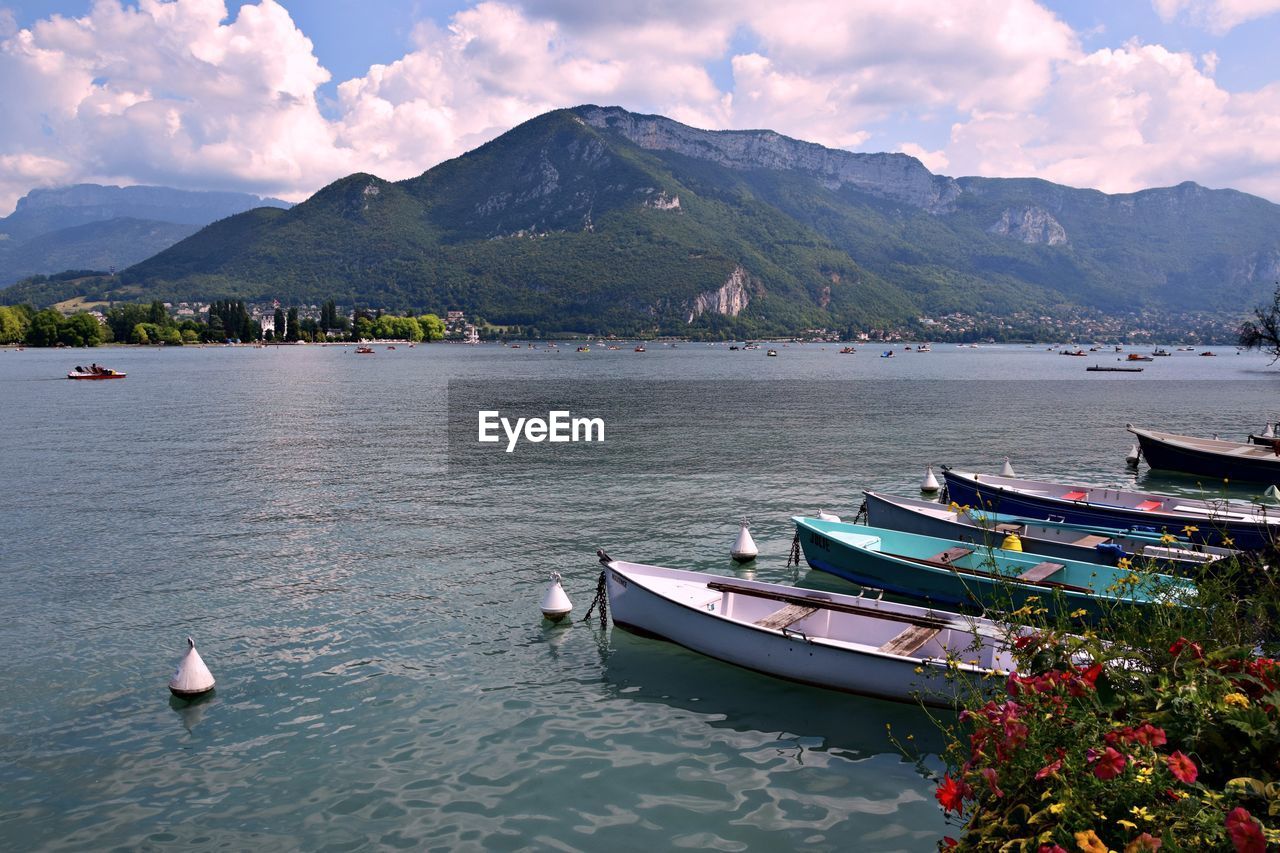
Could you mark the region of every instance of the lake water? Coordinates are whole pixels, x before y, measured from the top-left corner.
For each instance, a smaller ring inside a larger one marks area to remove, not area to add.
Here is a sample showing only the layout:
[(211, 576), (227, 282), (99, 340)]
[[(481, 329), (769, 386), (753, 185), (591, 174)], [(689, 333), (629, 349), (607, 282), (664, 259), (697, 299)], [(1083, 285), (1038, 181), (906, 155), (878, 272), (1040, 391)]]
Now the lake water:
[[(947, 828), (932, 795), (940, 737), (920, 709), (789, 685), (581, 619), (595, 591), (597, 546), (619, 558), (733, 574), (727, 552), (745, 515), (761, 549), (757, 578), (843, 589), (841, 582), (786, 568), (793, 514), (826, 509), (853, 516), (864, 487), (914, 494), (927, 463), (994, 471), (1008, 454), (1019, 473), (1082, 482), (1131, 485), (1125, 422), (1226, 438), (1255, 429), (1279, 409), (1280, 372), (1258, 354), (1176, 355), (1146, 364), (1143, 374), (1085, 374), (1084, 364), (1115, 364), (1113, 352), (1068, 359), (1039, 347), (950, 347), (881, 359), (873, 346), (842, 356), (836, 346), (779, 345), (779, 357), (696, 344), (650, 345), (648, 352), (423, 345), (359, 357), (342, 347), (0, 351), (0, 708), (0, 846), (9, 849), (513, 849), (930, 850)], [(606, 420), (604, 444), (520, 446), (513, 454), (473, 441), (477, 407), (528, 413), (560, 407)], [(195, 706), (169, 700), (166, 683), (190, 633), (219, 681), (214, 697)], [(562, 572), (576, 622), (551, 628), (536, 607), (552, 570)], [(96, 358), (130, 374), (123, 382), (66, 382), (65, 371)], [(1155, 490), (1217, 493), (1224, 487), (1142, 470), (1136, 481)], [(925, 755), (907, 761), (886, 735), (886, 723)]]

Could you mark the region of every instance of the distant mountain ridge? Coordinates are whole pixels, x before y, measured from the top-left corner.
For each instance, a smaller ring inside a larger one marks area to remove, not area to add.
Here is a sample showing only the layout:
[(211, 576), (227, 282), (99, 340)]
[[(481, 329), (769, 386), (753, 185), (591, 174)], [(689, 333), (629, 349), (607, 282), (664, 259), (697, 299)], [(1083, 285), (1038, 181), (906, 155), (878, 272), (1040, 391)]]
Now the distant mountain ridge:
[[(1267, 297), (1280, 273), (1280, 207), (1255, 196), (1190, 184), (1114, 196), (1037, 180), (938, 176), (905, 154), (863, 154), (831, 149), (766, 131), (703, 131), (664, 118), (591, 105), (547, 113), (415, 178), (393, 183), (362, 173), (342, 178), (290, 210), (258, 209), (220, 220), (110, 280), (79, 286), (130, 298), (239, 298), (315, 302), (323, 299), (388, 308), (462, 309), (496, 322), (565, 331), (761, 333), (897, 323), (955, 312), (1001, 316), (1099, 312), (1244, 312)], [(60, 295), (38, 284), (0, 293), (0, 301)]]
[(0, 286), (36, 273), (52, 273), (67, 269), (122, 269), (159, 252), (214, 221), (260, 206), (289, 207), (285, 201), (243, 193), (190, 191), (154, 186), (119, 187), (80, 183), (69, 187), (35, 189), (19, 200), (13, 213), (0, 219)]

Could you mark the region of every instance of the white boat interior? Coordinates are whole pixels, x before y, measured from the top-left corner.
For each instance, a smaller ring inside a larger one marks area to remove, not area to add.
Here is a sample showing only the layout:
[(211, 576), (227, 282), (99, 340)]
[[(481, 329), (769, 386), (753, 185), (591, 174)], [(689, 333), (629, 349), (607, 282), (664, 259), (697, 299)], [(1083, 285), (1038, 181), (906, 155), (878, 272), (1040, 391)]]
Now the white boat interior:
[(1016, 664), (1003, 645), (1009, 629), (994, 621), (862, 596), (851, 596), (645, 565), (615, 561), (608, 566), (658, 596), (709, 616), (758, 630), (803, 637), (806, 641), (866, 654), (911, 658), (921, 662), (956, 660), (960, 668), (980, 673), (993, 669), (1011, 670)]

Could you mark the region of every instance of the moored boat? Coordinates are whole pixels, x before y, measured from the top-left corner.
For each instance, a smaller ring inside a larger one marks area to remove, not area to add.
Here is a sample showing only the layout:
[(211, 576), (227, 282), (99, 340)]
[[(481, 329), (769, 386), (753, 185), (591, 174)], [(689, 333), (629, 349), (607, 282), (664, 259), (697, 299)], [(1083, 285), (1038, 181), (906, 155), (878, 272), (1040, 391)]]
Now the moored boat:
[(361, 345), (355, 349), (356, 354), (376, 354), (372, 347), (365, 345)]
[(1113, 372), (1132, 373), (1143, 372), (1144, 368), (1140, 367), (1108, 366), (1093, 365), (1086, 368), (1086, 372)]
[(1077, 611), (1096, 619), (1113, 605), (1149, 605), (1168, 602), (1188, 603), (1196, 588), (1187, 580), (1157, 573), (1135, 573), (1130, 569), (1064, 559), (1047, 560), (1037, 555), (875, 527), (804, 517), (793, 517), (801, 547), (809, 566), (859, 584), (869, 584), (911, 597), (947, 605), (977, 604), (986, 607), (1017, 609), (1032, 603), (1063, 615)]
[(1263, 445), (1250, 442), (1239, 442), (1189, 436), (1143, 429), (1128, 424), (1125, 428), (1137, 437), (1143, 457), (1151, 468), (1206, 476), (1219, 480), (1224, 479), (1273, 484), (1280, 483), (1280, 447)]
[(1063, 484), (951, 470), (943, 466), (948, 500), (1001, 513), (1107, 527), (1136, 527), (1167, 535), (1185, 534), (1190, 541), (1245, 550), (1258, 549), (1280, 539), (1280, 511), (1257, 505), (1225, 500), (1206, 500), (1137, 492), (1114, 488)]
[(956, 681), (945, 676), (948, 669), (980, 677), (995, 671), (1009, 672), (1015, 664), (1004, 642), (1013, 633), (1000, 623), (894, 602), (614, 560), (602, 553), (610, 613), (617, 628), (670, 641), (713, 658), (795, 682), (900, 701), (920, 701), (937, 706), (954, 705)]
[(990, 546), (1003, 544), (1009, 535), (1015, 535), (1022, 552), (1048, 557), (1115, 565), (1122, 557), (1155, 570), (1181, 574), (1235, 552), (1230, 549), (1189, 542), (1179, 537), (1173, 542), (1163, 542), (1159, 533), (1032, 519), (953, 504), (942, 505), (935, 502), (864, 491), (867, 523), (872, 526)]

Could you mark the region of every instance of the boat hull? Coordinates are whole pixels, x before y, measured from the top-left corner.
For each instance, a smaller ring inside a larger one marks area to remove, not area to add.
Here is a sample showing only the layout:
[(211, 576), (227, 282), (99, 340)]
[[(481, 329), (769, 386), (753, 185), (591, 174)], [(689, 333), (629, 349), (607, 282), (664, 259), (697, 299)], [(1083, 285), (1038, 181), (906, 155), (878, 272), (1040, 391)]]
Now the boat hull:
[(95, 380), (122, 379), (126, 377), (126, 373), (94, 374), (83, 374), (72, 372), (67, 374), (67, 378), (71, 380)]
[[(980, 507), (987, 511), (1094, 526), (1127, 528), (1175, 534), (1185, 533), (1194, 542), (1245, 550), (1260, 549), (1272, 544), (1272, 538), (1280, 535), (1280, 524), (1224, 517), (1229, 513), (1188, 514), (1169, 511), (1155, 512), (1122, 506), (1114, 506), (1010, 490), (999, 485), (985, 483), (944, 470), (948, 499), (957, 503)], [(1280, 511), (1271, 516), (1273, 522), (1280, 522)]]
[[(947, 677), (947, 661), (855, 650), (830, 644), (819, 637), (808, 637), (801, 622), (784, 632), (736, 621), (696, 603), (674, 601), (648, 588), (641, 579), (612, 563), (605, 569), (611, 618), (617, 627), (642, 636), (669, 641), (726, 663), (787, 680), (828, 689), (897, 701), (922, 702), (943, 708), (956, 705), (956, 681)], [(827, 599), (856, 601), (855, 597), (826, 594)], [(705, 581), (732, 580), (701, 574)], [(711, 601), (713, 608), (725, 606)]]
[[(1247, 458), (1231, 455), (1233, 449), (1201, 449), (1165, 439), (1144, 430), (1132, 429), (1140, 445), (1142, 456), (1151, 468), (1203, 476), (1218, 480), (1222, 479), (1280, 485), (1280, 456), (1254, 443), (1236, 445), (1249, 454)], [(1223, 445), (1233, 444), (1228, 442), (1214, 442)]]

